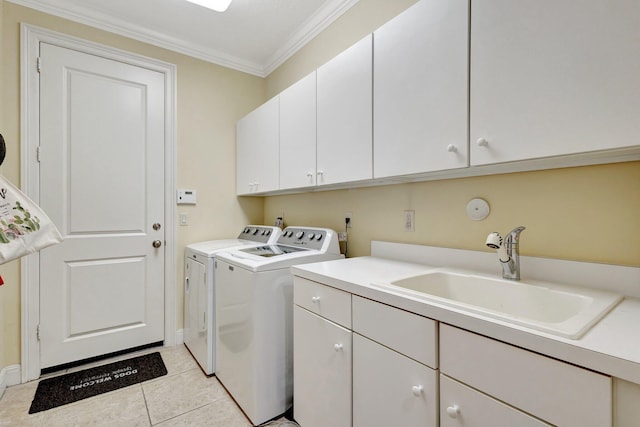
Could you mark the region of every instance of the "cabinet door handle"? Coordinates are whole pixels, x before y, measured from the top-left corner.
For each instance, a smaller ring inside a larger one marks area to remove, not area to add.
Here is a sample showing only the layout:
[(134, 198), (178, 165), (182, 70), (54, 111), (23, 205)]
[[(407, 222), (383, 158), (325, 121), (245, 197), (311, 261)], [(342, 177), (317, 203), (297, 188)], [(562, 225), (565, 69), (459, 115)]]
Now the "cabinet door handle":
[(459, 415), (460, 410), (458, 405), (454, 405), (447, 407), (446, 411), (448, 416), (451, 418), (457, 418), (458, 413)]
[(479, 138), (476, 143), (480, 147), (487, 147), (489, 144), (488, 140), (487, 140), (484, 138)]
[(336, 351), (337, 352), (342, 350), (343, 348), (343, 344), (334, 344), (334, 351)]
[(447, 151), (452, 153), (456, 153), (457, 152), (457, 148), (456, 145), (452, 144), (449, 144), (447, 147)]
[(412, 387), (412, 391), (413, 395), (417, 397), (421, 396), (424, 389), (422, 385), (417, 385)]
[(319, 303), (320, 299), (320, 297), (316, 296), (315, 296), (311, 298), (312, 303), (316, 304)]

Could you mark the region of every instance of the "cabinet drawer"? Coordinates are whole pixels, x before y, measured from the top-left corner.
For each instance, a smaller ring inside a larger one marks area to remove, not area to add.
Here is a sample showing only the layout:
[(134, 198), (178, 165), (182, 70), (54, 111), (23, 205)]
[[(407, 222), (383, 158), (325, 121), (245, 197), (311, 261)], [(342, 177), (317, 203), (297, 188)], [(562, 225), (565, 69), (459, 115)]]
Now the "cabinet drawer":
[(393, 349), (409, 357), (435, 369), (438, 365), (437, 360), (437, 322), (433, 320), (396, 308), (353, 295), (353, 330), (377, 342)]
[(479, 390), (553, 424), (562, 426), (601, 427), (611, 426), (612, 410), (612, 386), (610, 377), (596, 373), (494, 340), (446, 325), (440, 324), (440, 366), (441, 372)]
[(351, 294), (331, 287), (298, 277), (294, 277), (294, 304), (303, 307), (344, 327), (351, 329)]
[(437, 427), (438, 408), (437, 375), (436, 371), (366, 338), (354, 333), (353, 338), (353, 427), (384, 427), (391, 426), (414, 427)]
[(440, 427), (511, 427), (515, 426), (522, 427), (544, 427), (550, 425), (528, 415), (443, 375), (440, 375)]

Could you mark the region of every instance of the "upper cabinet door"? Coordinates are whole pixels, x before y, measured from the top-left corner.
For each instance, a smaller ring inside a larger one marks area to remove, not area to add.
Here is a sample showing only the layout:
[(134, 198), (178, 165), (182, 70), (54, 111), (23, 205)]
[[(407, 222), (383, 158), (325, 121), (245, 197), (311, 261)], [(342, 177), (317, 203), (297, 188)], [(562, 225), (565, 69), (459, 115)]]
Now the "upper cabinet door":
[(633, 146), (638, 144), (640, 131), (640, 3), (636, 0), (583, 0), (578, 2), (569, 0), (474, 0), (471, 21), (471, 88), (470, 92), (471, 130), (471, 164), (477, 165)]
[(374, 32), (374, 174), (376, 178), (464, 167), (468, 166), (468, 40), (469, 0), (422, 0)]
[(236, 148), (237, 164), (237, 186), (236, 191), (238, 195), (243, 195), (278, 190), (279, 186), (279, 97), (276, 96), (237, 122)]
[(372, 178), (372, 36), (369, 35), (318, 69), (317, 76), (317, 185), (329, 184), (361, 180)]
[(315, 71), (285, 90), (280, 95), (280, 189), (287, 189), (314, 186), (316, 182), (316, 73)]

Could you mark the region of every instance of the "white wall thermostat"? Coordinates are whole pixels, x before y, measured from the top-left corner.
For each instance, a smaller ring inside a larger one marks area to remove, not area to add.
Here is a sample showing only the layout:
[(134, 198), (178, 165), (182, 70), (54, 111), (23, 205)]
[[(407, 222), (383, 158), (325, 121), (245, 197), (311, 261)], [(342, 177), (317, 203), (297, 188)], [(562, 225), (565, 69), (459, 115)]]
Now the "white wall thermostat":
[(196, 190), (184, 189), (179, 189), (181, 190), (177, 190), (177, 204), (196, 204)]

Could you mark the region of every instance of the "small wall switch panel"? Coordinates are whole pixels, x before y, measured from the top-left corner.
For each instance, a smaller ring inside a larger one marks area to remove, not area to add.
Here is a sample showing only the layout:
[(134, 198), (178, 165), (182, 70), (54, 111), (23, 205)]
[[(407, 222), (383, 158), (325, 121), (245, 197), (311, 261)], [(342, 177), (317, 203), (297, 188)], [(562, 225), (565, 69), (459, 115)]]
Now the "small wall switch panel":
[(339, 242), (343, 242), (347, 241), (347, 233), (345, 232), (338, 232), (338, 238)]
[(187, 226), (188, 224), (188, 214), (186, 213), (180, 213), (179, 218), (179, 222), (180, 226)]
[(181, 189), (177, 190), (177, 204), (196, 204), (196, 190), (184, 189)]
[(404, 213), (404, 230), (408, 232), (414, 232), (415, 230), (415, 211), (413, 210), (405, 210)]

